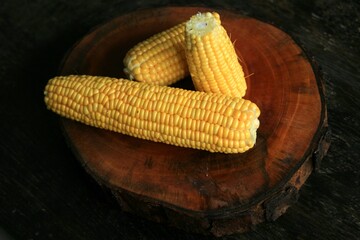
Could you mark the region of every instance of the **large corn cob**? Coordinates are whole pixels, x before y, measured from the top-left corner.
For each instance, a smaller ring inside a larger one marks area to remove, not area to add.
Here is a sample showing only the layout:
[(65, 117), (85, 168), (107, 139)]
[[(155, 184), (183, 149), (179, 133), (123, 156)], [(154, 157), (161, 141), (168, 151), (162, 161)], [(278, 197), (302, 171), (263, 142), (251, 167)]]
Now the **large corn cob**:
[(186, 49), (185, 51), (189, 69), (196, 90), (201, 91), (226, 94), (231, 96), (244, 97), (247, 88), (243, 70), (240, 64), (234, 47), (226, 31), (221, 24), (219, 19), (215, 18), (214, 14), (206, 13), (198, 13), (190, 18), (186, 24), (185, 35)]
[(93, 126), (106, 129), (141, 138), (180, 146), (206, 150), (214, 152), (236, 153), (245, 151), (254, 146), (256, 139), (256, 132), (259, 125), (258, 117), (260, 113), (259, 108), (252, 102), (239, 98), (216, 94), (193, 91), (126, 80), (105, 77), (83, 76), (61, 76), (50, 79), (45, 89), (45, 101), (48, 108), (61, 115), (84, 123)]
[[(138, 81), (151, 83), (159, 85), (169, 85), (189, 75), (184, 46), (185, 44), (185, 22), (184, 22), (162, 32), (158, 33), (143, 41), (137, 44), (128, 51), (123, 61), (125, 67), (124, 71), (132, 81), (133, 78)], [(214, 17), (220, 21), (219, 15), (214, 12)]]

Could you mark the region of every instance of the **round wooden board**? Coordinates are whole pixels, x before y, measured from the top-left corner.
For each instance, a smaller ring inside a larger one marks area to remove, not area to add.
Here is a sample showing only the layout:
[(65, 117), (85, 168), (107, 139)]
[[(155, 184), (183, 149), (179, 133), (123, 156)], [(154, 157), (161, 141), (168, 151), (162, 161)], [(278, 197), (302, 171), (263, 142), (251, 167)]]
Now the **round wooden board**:
[[(314, 165), (320, 161), (328, 146), (326, 135), (327, 129), (327, 121), (322, 82), (313, 71), (312, 64), (301, 49), (288, 35), (271, 25), (226, 11), (217, 10), (220, 14), (223, 25), (233, 41), (247, 77), (248, 90), (245, 97), (256, 103), (261, 108), (260, 125), (257, 142), (254, 148), (244, 154), (224, 154), (184, 148), (139, 139), (91, 127), (66, 119), (61, 119), (65, 135), (78, 158), (94, 178), (111, 189), (124, 209), (153, 220), (163, 222), (190, 231), (204, 233), (211, 233), (218, 236), (245, 231), (260, 222), (267, 220), (274, 220), (283, 213), (289, 205), (296, 201), (298, 190), (312, 171)], [(154, 34), (186, 20), (192, 15), (200, 11), (213, 11), (213, 9), (190, 7), (171, 7), (137, 11), (116, 18), (107, 23), (96, 28), (75, 45), (65, 58), (60, 71), (61, 75), (82, 74), (124, 77), (122, 60), (126, 52), (135, 44)], [(191, 78), (187, 78), (177, 83), (174, 87), (192, 88)]]

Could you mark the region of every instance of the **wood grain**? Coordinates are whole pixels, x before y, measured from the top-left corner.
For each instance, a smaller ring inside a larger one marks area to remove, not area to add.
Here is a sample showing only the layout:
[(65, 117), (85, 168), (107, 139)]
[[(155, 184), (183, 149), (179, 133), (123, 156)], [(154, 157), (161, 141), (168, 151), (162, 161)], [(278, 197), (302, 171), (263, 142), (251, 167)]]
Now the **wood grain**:
[[(111, 189), (124, 209), (145, 217), (179, 227), (185, 230), (220, 236), (238, 231), (242, 232), (265, 220), (271, 221), (277, 219), (297, 199), (298, 191), (312, 171), (315, 160), (319, 162), (328, 148), (327, 121), (322, 81), (314, 72), (312, 64), (301, 49), (288, 35), (271, 25), (225, 11), (219, 11), (223, 24), (234, 41), (247, 77), (248, 90), (245, 97), (256, 103), (262, 111), (256, 146), (244, 154), (222, 154), (183, 148), (138, 139), (87, 126), (62, 118), (63, 130), (69, 142), (79, 159), (94, 178)], [(61, 67), (61, 74), (85, 74), (124, 77), (122, 60), (127, 50), (136, 43), (158, 32), (168, 28), (187, 19), (196, 12), (210, 10), (187, 7), (173, 7), (140, 11), (121, 16), (96, 29), (81, 40), (68, 54)], [(192, 88), (191, 80), (187, 77), (173, 87)]]

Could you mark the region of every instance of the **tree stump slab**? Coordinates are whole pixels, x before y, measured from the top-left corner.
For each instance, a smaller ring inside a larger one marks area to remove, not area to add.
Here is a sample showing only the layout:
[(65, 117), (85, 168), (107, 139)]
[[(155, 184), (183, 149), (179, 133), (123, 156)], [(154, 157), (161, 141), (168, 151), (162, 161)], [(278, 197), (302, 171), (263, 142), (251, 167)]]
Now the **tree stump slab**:
[[(102, 185), (110, 189), (118, 200), (123, 210), (130, 212), (148, 219), (193, 232), (218, 236), (251, 230), (256, 224), (266, 221), (273, 221), (283, 214), (290, 205), (296, 202), (300, 188), (314, 169), (318, 167), (329, 146), (329, 136), (323, 83), (315, 62), (307, 57), (302, 48), (297, 45), (290, 36), (272, 25), (224, 10), (216, 10), (220, 14), (223, 25), (233, 40), (245, 73), (248, 86), (246, 98), (256, 103), (261, 110), (260, 123), (257, 142), (254, 148), (243, 154), (223, 154), (179, 147), (144, 140), (92, 127), (67, 119), (61, 118), (62, 127), (69, 145), (87, 171)], [(122, 61), (127, 51), (134, 45), (152, 35), (184, 21), (199, 11), (213, 11), (213, 9), (190, 7), (169, 7), (141, 10), (120, 16), (96, 28), (74, 45), (65, 57), (60, 69), (60, 75), (83, 74), (117, 77), (124, 77)], [(192, 89), (191, 78), (185, 78), (173, 86)]]

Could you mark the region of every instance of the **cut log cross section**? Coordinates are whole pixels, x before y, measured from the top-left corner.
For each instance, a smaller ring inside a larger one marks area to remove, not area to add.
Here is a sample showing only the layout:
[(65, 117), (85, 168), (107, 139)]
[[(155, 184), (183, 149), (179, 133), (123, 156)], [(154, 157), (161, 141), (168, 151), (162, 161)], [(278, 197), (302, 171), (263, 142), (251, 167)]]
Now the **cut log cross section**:
[[(234, 42), (245, 73), (248, 87), (245, 98), (255, 102), (261, 110), (260, 123), (257, 142), (254, 148), (243, 154), (222, 154), (178, 147), (139, 139), (91, 127), (66, 119), (61, 119), (64, 133), (76, 156), (90, 174), (101, 184), (111, 189), (123, 209), (143, 217), (193, 232), (220, 236), (237, 232), (245, 232), (262, 221), (274, 221), (287, 210), (298, 198), (299, 190), (314, 168), (318, 167), (329, 146), (329, 137), (323, 84), (315, 63), (308, 59), (303, 50), (284, 32), (273, 26), (251, 18), (240, 16), (234, 13), (219, 10), (222, 22)], [(64, 59), (60, 71), (61, 75), (76, 74), (100, 75), (115, 77), (124, 77), (122, 60), (128, 50), (135, 44), (154, 34), (186, 20), (192, 15), (200, 11), (214, 11), (210, 9), (187, 7), (171, 7), (137, 11), (116, 18), (92, 31), (74, 46)], [(174, 87), (192, 88), (191, 78), (187, 78), (177, 83)]]

